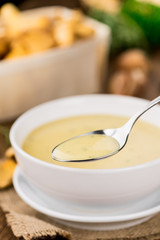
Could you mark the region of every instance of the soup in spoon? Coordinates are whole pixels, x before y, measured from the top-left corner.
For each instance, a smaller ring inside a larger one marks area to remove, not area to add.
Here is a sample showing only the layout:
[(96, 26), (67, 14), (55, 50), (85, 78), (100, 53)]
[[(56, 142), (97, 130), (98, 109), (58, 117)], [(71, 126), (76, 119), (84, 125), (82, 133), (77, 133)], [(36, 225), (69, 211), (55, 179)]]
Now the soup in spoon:
[(83, 135), (83, 136), (70, 139), (70, 141), (67, 141), (62, 144), (58, 145), (54, 150), (54, 159), (60, 159), (61, 161), (66, 160), (72, 161), (73, 160), (77, 161), (87, 159), (89, 160), (109, 155), (110, 154), (119, 150), (120, 146), (118, 142), (113, 138), (109, 136), (97, 134), (92, 134), (94, 135)]

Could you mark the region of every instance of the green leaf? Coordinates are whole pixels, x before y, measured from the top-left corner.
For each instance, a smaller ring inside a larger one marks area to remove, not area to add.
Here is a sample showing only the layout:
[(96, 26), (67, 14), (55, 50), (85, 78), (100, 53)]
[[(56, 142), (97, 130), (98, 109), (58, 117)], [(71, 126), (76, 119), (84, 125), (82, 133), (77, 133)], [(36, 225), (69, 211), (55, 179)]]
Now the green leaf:
[(111, 50), (112, 55), (127, 49), (130, 48), (139, 48), (148, 49), (148, 43), (145, 36), (143, 31), (134, 20), (132, 20), (129, 16), (124, 13), (119, 13), (116, 15), (112, 15), (108, 13), (98, 10), (93, 9), (89, 11), (89, 15), (99, 21), (107, 25), (111, 28), (112, 37)]
[(155, 47), (160, 46), (160, 7), (156, 5), (150, 4), (152, 3), (141, 2), (134, 0), (129, 0), (125, 1), (122, 7), (122, 12), (132, 18), (143, 30), (147, 39), (151, 46)]
[(0, 134), (2, 134), (4, 136), (6, 147), (9, 147), (10, 146), (9, 133), (9, 128), (4, 126), (0, 125)]

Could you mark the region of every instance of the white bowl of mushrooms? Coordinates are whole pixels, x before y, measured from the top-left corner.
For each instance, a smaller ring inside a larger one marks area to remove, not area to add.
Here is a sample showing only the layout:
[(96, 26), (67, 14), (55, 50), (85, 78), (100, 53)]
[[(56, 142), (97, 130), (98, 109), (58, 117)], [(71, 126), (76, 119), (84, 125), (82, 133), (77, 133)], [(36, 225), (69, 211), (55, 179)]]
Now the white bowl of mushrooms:
[(2, 7), (0, 16), (1, 22), (0, 28), (1, 34), (0, 40), (3, 47), (1, 51), (0, 78), (0, 121), (12, 119), (28, 109), (36, 105), (49, 100), (70, 95), (99, 92), (101, 88), (104, 74), (104, 69), (107, 53), (109, 49), (110, 35), (110, 29), (106, 26), (98, 22), (84, 16), (79, 12), (62, 7), (48, 7), (19, 12), (12, 4), (7, 4)]

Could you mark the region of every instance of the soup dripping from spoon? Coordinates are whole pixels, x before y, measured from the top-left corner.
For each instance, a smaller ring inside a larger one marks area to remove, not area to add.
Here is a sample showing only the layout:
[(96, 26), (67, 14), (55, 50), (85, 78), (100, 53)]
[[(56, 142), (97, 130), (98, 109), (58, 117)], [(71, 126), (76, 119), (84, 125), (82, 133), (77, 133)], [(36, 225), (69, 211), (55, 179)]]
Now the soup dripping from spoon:
[(56, 146), (52, 151), (51, 155), (54, 160), (64, 162), (80, 162), (95, 161), (107, 158), (119, 152), (126, 144), (130, 133), (136, 121), (147, 111), (154, 106), (160, 102), (160, 95), (158, 97), (151, 101), (145, 108), (138, 112), (128, 120), (126, 124), (119, 128), (111, 129), (106, 129), (93, 131), (79, 135), (64, 141)]

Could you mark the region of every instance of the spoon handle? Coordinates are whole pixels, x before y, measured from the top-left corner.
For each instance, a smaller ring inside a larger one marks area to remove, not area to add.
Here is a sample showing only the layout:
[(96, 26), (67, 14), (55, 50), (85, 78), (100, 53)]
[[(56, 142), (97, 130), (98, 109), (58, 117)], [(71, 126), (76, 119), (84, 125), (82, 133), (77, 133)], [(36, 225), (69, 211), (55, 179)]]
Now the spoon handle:
[(158, 96), (158, 97), (154, 99), (142, 110), (138, 112), (132, 117), (130, 119), (123, 127), (126, 128), (128, 128), (129, 132), (130, 132), (130, 131), (139, 117), (140, 117), (147, 111), (154, 106), (160, 102), (160, 96)]

